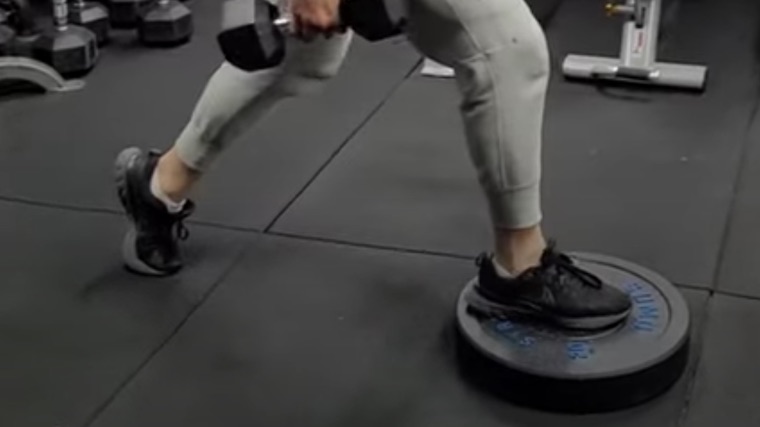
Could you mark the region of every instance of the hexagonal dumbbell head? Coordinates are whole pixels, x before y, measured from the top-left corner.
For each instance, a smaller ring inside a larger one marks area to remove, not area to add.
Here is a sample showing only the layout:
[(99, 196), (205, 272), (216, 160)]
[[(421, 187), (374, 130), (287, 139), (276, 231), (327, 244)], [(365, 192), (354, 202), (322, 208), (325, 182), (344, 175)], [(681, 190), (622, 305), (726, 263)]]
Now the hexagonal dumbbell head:
[(52, 0), (55, 26), (47, 29), (34, 41), (31, 47), (33, 57), (49, 65), (64, 76), (82, 75), (88, 72), (96, 65), (99, 55), (95, 34), (87, 28), (68, 23), (68, 9), (66, 0)]
[(190, 40), (194, 29), (192, 13), (188, 7), (175, 0), (160, 0), (155, 6), (150, 9), (142, 16), (138, 27), (139, 37), (142, 43), (150, 46), (154, 45), (159, 46), (173, 46), (186, 43)]
[(32, 49), (34, 57), (51, 66), (64, 76), (74, 76), (81, 75), (91, 70), (96, 64), (98, 57), (98, 52), (95, 35), (86, 28), (73, 25), (69, 25), (64, 29), (56, 29), (43, 33), (34, 43)]
[(105, 44), (109, 40), (110, 23), (108, 10), (103, 6), (94, 2), (86, 2), (83, 0), (76, 0), (69, 6), (69, 22), (85, 27), (95, 34), (99, 45)]
[(111, 26), (115, 28), (133, 28), (137, 26), (139, 21), (140, 16), (148, 10), (154, 2), (154, 0), (108, 0), (108, 8), (110, 15)]

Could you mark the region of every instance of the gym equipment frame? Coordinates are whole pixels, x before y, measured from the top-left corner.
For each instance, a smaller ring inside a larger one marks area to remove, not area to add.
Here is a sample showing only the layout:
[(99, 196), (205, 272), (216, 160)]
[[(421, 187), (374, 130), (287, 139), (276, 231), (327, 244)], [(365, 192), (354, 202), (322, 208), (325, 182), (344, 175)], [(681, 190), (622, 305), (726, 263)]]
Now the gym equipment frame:
[(606, 4), (608, 16), (621, 15), (626, 19), (623, 30), (620, 58), (579, 55), (568, 55), (563, 62), (563, 73), (569, 79), (582, 79), (602, 81), (611, 81), (678, 88), (703, 91), (706, 86), (708, 67), (700, 65), (695, 65), (657, 62), (657, 55), (661, 10), (661, 0), (626, 0), (621, 4)]

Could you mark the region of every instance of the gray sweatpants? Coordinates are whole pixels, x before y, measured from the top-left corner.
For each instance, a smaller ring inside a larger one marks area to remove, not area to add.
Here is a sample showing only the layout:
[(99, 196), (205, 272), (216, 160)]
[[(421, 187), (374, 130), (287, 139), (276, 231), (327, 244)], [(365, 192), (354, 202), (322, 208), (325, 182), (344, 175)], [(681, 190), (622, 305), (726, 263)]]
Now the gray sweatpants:
[[(489, 205), (494, 227), (508, 229), (531, 227), (541, 221), (540, 193), (542, 128), (545, 96), (549, 72), (548, 50), (543, 32), (524, 0), (407, 0), (409, 10), (408, 39), (422, 54), (454, 69), (456, 82), (462, 97), (460, 108), (470, 154)], [(284, 63), (277, 68), (249, 73), (240, 70), (227, 63), (222, 64), (209, 81), (187, 125), (175, 144), (180, 157), (190, 168), (203, 171), (228, 144), (282, 100), (312, 92), (337, 73), (347, 52), (352, 36), (350, 32), (327, 39), (321, 37), (310, 43), (289, 39)]]

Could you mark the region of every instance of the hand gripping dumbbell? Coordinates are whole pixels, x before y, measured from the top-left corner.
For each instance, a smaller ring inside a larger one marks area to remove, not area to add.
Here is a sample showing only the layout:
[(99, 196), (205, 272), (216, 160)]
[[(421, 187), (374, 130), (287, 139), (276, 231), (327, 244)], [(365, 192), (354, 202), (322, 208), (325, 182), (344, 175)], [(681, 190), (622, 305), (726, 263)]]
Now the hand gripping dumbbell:
[[(223, 7), (222, 30), (216, 39), (226, 60), (234, 66), (249, 72), (278, 66), (285, 57), (285, 40), (290, 24), (290, 17), (281, 16), (277, 7), (265, 0), (227, 0)], [(341, 24), (371, 42), (382, 40), (401, 34), (406, 23), (406, 14), (403, 8), (403, 0), (341, 0), (339, 11)]]

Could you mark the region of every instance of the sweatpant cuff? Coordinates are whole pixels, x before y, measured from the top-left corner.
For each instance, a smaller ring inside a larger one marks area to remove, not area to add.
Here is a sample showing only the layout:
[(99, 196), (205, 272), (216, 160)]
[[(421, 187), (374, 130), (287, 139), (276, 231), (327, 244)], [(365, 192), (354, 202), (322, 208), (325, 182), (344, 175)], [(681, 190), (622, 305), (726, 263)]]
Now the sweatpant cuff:
[(495, 228), (510, 230), (529, 228), (540, 224), (542, 218), (540, 194), (540, 186), (538, 182), (536, 184), (504, 192), (488, 192), (486, 193), (492, 221)]

